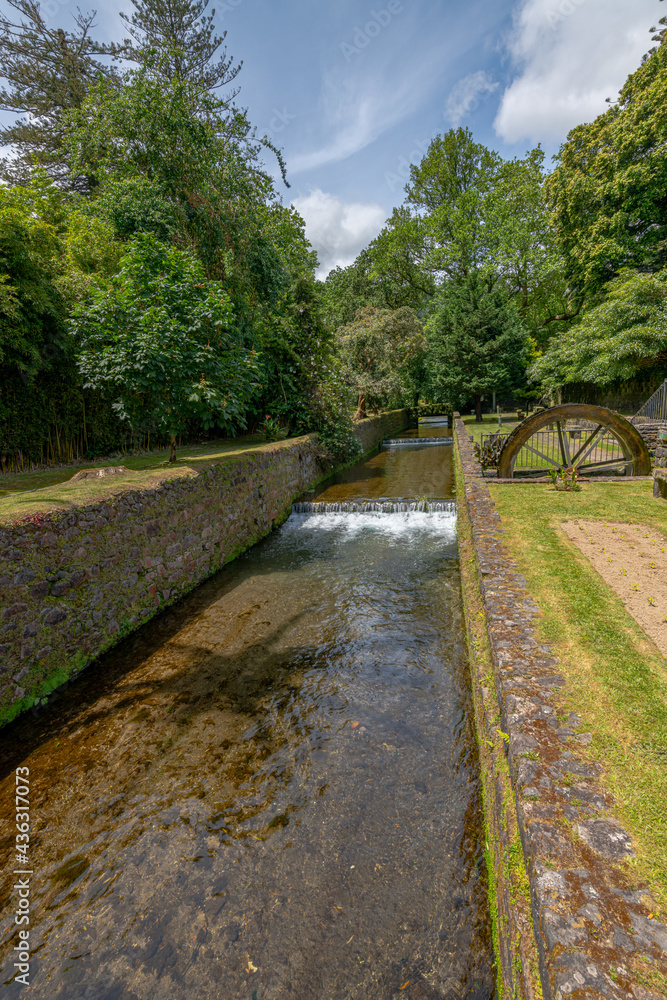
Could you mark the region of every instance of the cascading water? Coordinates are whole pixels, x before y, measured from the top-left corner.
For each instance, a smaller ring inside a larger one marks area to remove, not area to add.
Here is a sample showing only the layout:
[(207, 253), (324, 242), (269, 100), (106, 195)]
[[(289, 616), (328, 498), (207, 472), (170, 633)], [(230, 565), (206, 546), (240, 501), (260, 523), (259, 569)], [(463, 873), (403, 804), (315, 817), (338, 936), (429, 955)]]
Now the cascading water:
[(389, 501), (359, 500), (357, 501), (339, 501), (297, 502), (292, 505), (292, 513), (297, 514), (330, 514), (334, 513), (361, 514), (377, 513), (388, 514), (413, 513), (417, 512), (428, 513), (456, 513), (456, 501), (419, 500), (395, 500)]
[(439, 445), (453, 444), (453, 437), (429, 437), (386, 439), (382, 442), (383, 447), (412, 446), (416, 444), (423, 445), (428, 445), (432, 444)]
[[(21, 719), (0, 736), (4, 778), (0, 791), (0, 816), (14, 816), (14, 768), (29, 765), (32, 820), (31, 996), (37, 1000), (276, 1000), (287, 995), (297, 1000), (490, 1000), (494, 997), (478, 779), (461, 614), (455, 506), (451, 498), (451, 447), (384, 451), (320, 488), (318, 501), (298, 503), (284, 526), (101, 660), (40, 716)], [(0, 928), (7, 982), (12, 975), (13, 913), (6, 910)], [(411, 495), (433, 491), (438, 501), (406, 500)], [(7, 985), (8, 1000), (22, 987)]]

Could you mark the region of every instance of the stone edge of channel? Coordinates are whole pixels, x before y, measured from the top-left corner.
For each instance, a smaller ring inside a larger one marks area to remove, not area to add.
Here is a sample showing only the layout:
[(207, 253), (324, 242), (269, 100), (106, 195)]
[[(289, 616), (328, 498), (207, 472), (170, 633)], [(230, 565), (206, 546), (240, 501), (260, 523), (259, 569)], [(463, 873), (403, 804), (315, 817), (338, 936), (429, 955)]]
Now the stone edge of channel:
[[(551, 649), (535, 641), (533, 623), (539, 612), (516, 565), (502, 545), (502, 524), (462, 420), (455, 414), (455, 439), (463, 480), (459, 496), (469, 523), (494, 675), (494, 682), (518, 822), (530, 885), (533, 924), (540, 961), (541, 986), (547, 1000), (607, 998), (611, 1000), (658, 1000), (666, 994), (637, 980), (637, 958), (646, 963), (643, 970), (667, 976), (667, 928), (653, 917), (649, 892), (632, 891), (619, 863), (632, 856), (632, 840), (613, 815), (613, 799), (599, 782), (600, 767), (583, 753), (591, 735), (578, 732), (581, 720), (572, 713), (564, 726), (558, 723), (554, 693), (567, 685)], [(488, 728), (487, 718), (476, 719), (481, 732)]]
[[(322, 467), (316, 435), (310, 434), (255, 451), (251, 449), (197, 471), (195, 475), (172, 478), (144, 488), (120, 486), (113, 494), (64, 509), (47, 510), (10, 523), (0, 523), (0, 726), (4, 726), (29, 708), (37, 711), (108, 650), (193, 589), (270, 532), (289, 516), (293, 499), (337, 470)], [(412, 418), (407, 408), (377, 414), (356, 424), (355, 433), (363, 454), (370, 454), (386, 436), (408, 427)]]

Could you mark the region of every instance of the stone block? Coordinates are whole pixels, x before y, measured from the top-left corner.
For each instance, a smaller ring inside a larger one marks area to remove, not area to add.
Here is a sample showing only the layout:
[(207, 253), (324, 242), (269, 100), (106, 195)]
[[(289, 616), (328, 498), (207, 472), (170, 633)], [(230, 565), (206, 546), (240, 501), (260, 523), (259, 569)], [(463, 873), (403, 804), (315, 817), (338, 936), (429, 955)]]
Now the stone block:
[(16, 602), (5, 609), (2, 614), (2, 619), (5, 620), (15, 617), (24, 613), (28, 610), (28, 605), (20, 602)]
[(653, 497), (661, 499), (667, 499), (667, 468), (658, 468), (654, 470)]
[(68, 614), (64, 609), (55, 607), (48, 610), (43, 619), (45, 624), (49, 626), (54, 626), (59, 624), (67, 618)]

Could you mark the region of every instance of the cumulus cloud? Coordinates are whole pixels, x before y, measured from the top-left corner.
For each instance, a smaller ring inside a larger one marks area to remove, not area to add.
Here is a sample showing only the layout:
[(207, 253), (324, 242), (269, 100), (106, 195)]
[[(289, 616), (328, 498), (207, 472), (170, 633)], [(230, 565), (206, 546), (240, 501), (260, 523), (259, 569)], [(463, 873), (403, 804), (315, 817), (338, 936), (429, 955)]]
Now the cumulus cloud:
[(491, 94), (498, 88), (499, 84), (493, 81), (487, 72), (479, 71), (462, 78), (452, 89), (446, 102), (446, 115), (454, 127), (458, 126), (466, 115), (478, 107), (480, 97)]
[(346, 266), (352, 263), (358, 254), (381, 230), (386, 216), (385, 210), (377, 203), (346, 202), (320, 189), (315, 189), (306, 196), (295, 198), (293, 204), (305, 221), (307, 237), (317, 252), (320, 265), (316, 276), (323, 278), (336, 266)]
[(606, 109), (605, 98), (615, 96), (627, 77), (639, 64), (642, 56), (651, 45), (649, 29), (656, 20), (655, 0), (541, 0), (523, 0), (518, 10), (507, 43), (510, 56), (518, 73), (503, 94), (494, 125), (497, 133), (507, 142), (562, 139), (573, 126), (591, 120)]

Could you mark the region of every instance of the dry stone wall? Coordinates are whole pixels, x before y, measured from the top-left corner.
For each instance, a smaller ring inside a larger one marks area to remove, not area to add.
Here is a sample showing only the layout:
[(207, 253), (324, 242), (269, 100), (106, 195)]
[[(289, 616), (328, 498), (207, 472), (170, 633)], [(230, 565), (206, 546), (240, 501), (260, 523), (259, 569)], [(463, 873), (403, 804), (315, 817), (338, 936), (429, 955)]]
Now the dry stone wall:
[(664, 443), (664, 437), (667, 432), (667, 423), (662, 421), (650, 422), (643, 422), (632, 420), (632, 422), (641, 435), (651, 456), (655, 461), (656, 465), (664, 466), (666, 453)]
[[(323, 477), (314, 436), (310, 435), (232, 456), (195, 474), (169, 480), (147, 490), (120, 491), (104, 502), (91, 503), (72, 510), (35, 515), (17, 524), (0, 525), (0, 724), (5, 723), (70, 678), (111, 646), (262, 538), (288, 516), (293, 499)], [(408, 412), (400, 409), (361, 422), (356, 428), (364, 453), (373, 449), (382, 439), (408, 426)]]

